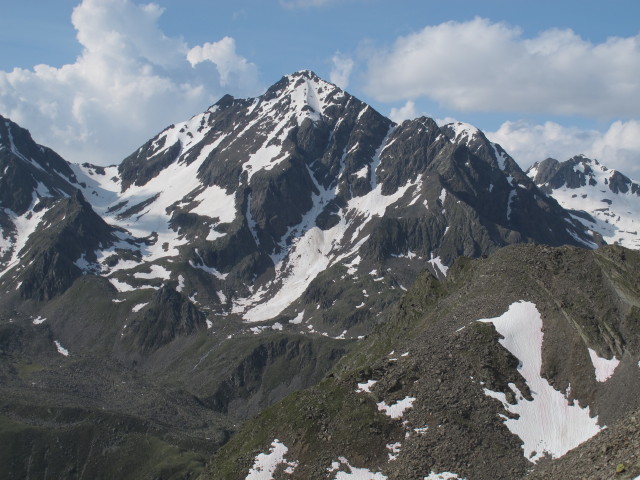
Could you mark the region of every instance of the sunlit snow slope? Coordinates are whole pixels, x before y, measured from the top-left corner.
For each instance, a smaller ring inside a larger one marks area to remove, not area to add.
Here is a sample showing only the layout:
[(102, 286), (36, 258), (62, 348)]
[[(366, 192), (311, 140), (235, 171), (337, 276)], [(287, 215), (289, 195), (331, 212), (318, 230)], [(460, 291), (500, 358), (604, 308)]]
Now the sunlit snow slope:
[(527, 172), (540, 188), (552, 195), (563, 207), (570, 210), (586, 212), (588, 215), (579, 214), (575, 215), (587, 228), (601, 235), (607, 244), (617, 244), (630, 248), (640, 248), (640, 184), (617, 171), (608, 168), (597, 161), (583, 156), (577, 156), (564, 162), (548, 159), (535, 165)]

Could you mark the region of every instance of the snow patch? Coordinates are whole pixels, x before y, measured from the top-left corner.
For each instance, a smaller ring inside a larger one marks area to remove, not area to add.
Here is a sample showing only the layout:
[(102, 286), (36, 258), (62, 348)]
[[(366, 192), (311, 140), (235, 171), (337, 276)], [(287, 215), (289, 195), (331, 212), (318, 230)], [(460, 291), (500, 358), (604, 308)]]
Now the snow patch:
[(453, 480), (455, 479), (464, 480), (456, 474), (454, 473), (449, 472), (445, 472), (437, 473), (431, 472), (428, 476), (424, 477), (424, 480)]
[[(314, 194), (313, 205), (298, 226), (292, 228), (283, 238), (282, 253), (272, 256), (276, 271), (276, 279), (268, 285), (259, 289), (251, 298), (236, 300), (233, 313), (244, 312), (243, 319), (252, 322), (265, 321), (278, 315), (300, 296), (317, 275), (334, 264), (353, 255), (367, 240), (368, 236), (360, 238), (360, 232), (372, 218), (383, 216), (387, 208), (401, 198), (413, 183), (409, 183), (398, 189), (393, 195), (382, 195), (382, 185), (362, 196), (351, 198), (339, 221), (332, 229), (323, 230), (315, 225), (315, 220), (328, 200), (333, 198), (335, 191), (325, 190), (316, 183), (319, 194)], [(356, 230), (349, 236), (354, 240), (348, 245), (341, 244), (347, 237), (346, 232), (350, 227)], [(344, 253), (336, 253), (341, 246)], [(290, 246), (285, 245), (287, 240), (291, 242)], [(303, 232), (298, 237), (295, 232)]]
[(429, 261), (428, 261), (435, 270), (440, 272), (442, 275), (446, 277), (449, 267), (443, 264), (443, 263), (439, 256), (435, 258), (433, 252), (431, 252), (431, 257)]
[(595, 351), (589, 348), (588, 349), (591, 360), (595, 370), (595, 377), (598, 382), (605, 382), (613, 375), (615, 370), (620, 362), (614, 355), (611, 359), (606, 359), (599, 357)]
[(388, 462), (392, 461), (397, 460), (401, 447), (401, 443), (397, 442), (392, 444), (387, 444), (386, 447), (389, 451), (388, 456)]
[[(379, 472), (373, 472), (365, 468), (359, 468), (351, 466), (347, 459), (344, 457), (339, 457), (339, 462), (332, 462), (331, 467), (327, 468), (327, 472), (332, 473), (337, 472), (333, 480), (387, 480), (388, 477)], [(348, 471), (337, 471), (342, 468), (350, 470)]]
[(535, 463), (548, 454), (555, 458), (560, 457), (583, 442), (597, 434), (602, 428), (597, 424), (597, 419), (590, 416), (589, 407), (581, 408), (576, 401), (571, 406), (565, 395), (553, 388), (540, 374), (542, 363), (543, 323), (535, 304), (523, 301), (512, 304), (504, 314), (495, 318), (477, 320), (486, 323), (492, 323), (500, 335), (505, 337), (498, 342), (521, 361), (518, 370), (529, 387), (533, 400), (526, 400), (514, 383), (508, 385), (517, 397), (517, 403), (513, 405), (509, 404), (504, 393), (484, 389), (485, 394), (500, 401), (508, 412), (514, 414), (517, 418), (505, 418), (504, 422), (508, 429), (523, 441), (523, 453), (528, 460)]
[(398, 419), (403, 417), (404, 412), (412, 408), (414, 401), (417, 399), (413, 397), (406, 397), (391, 405), (387, 405), (384, 401), (377, 403), (378, 410), (384, 412), (385, 414), (393, 419)]
[(371, 387), (377, 383), (377, 380), (369, 380), (365, 383), (358, 383), (357, 386), (356, 392), (359, 393), (365, 392), (367, 393), (371, 393)]
[(134, 306), (131, 311), (133, 312), (137, 312), (141, 310), (144, 306), (148, 305), (148, 302), (144, 302), (146, 303), (141, 303)]
[(454, 137), (453, 142), (462, 142), (463, 139), (466, 139), (465, 144), (469, 145), (474, 138), (479, 135), (479, 130), (472, 125), (466, 123), (460, 122), (457, 122), (445, 125), (449, 127), (454, 131)]
[(115, 287), (117, 291), (122, 293), (125, 292), (134, 291), (135, 289), (134, 287), (124, 282), (118, 280), (114, 278), (109, 278), (109, 282)]
[(43, 317), (39, 316), (31, 321), (35, 325), (39, 325), (45, 322), (47, 319)]
[(289, 323), (297, 325), (297, 324), (301, 324), (303, 320), (305, 311), (303, 310), (302, 312), (298, 313), (298, 315), (294, 318), (290, 320), (289, 319)]
[[(235, 201), (235, 196), (232, 194), (227, 194), (224, 189), (216, 185), (209, 185), (193, 199), (199, 204), (190, 210), (191, 213), (212, 218), (218, 218), (221, 223), (232, 223), (236, 216)], [(225, 234), (218, 234), (221, 236)]]
[(439, 198), (438, 198), (442, 208), (442, 213), (444, 216), (445, 212), (445, 203), (447, 195), (447, 190), (443, 187), (439, 196)]
[(148, 272), (135, 272), (133, 276), (139, 279), (156, 279), (158, 278), (168, 280), (171, 272), (164, 267), (160, 265), (155, 265), (155, 264), (150, 267), (151, 271), (147, 273)]
[(69, 355), (69, 351), (62, 346), (58, 340), (55, 340), (54, 343), (56, 346), (58, 353), (66, 357), (70, 356)]
[(204, 262), (197, 249), (194, 250), (199, 259), (201, 263), (196, 264), (191, 260), (189, 260), (189, 265), (193, 268), (201, 270), (206, 272), (220, 280), (225, 280), (228, 274), (222, 274), (216, 269), (212, 267), (208, 267)]
[(289, 461), (284, 458), (289, 449), (281, 442), (276, 438), (272, 443), (269, 453), (261, 453), (255, 457), (254, 463), (245, 480), (273, 480), (275, 472), (279, 465), (286, 465), (285, 473), (292, 474), (298, 465), (298, 461)]

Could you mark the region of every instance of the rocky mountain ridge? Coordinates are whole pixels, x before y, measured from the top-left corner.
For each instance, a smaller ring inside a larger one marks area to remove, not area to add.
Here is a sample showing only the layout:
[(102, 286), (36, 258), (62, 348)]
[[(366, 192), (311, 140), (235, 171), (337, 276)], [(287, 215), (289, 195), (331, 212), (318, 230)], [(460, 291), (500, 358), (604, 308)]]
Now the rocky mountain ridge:
[[(458, 255), (479, 256), (516, 241), (594, 246), (583, 226), (541, 193), (507, 153), (472, 126), (458, 123), (439, 128), (432, 119), (422, 118), (396, 125), (363, 103), (306, 70), (283, 78), (259, 98), (243, 100), (224, 97), (207, 111), (182, 124), (167, 128), (116, 167), (65, 165), (52, 175), (57, 183), (67, 181), (63, 190), (30, 191), (39, 198), (57, 198), (77, 188), (113, 231), (103, 231), (99, 240), (73, 259), (84, 272), (107, 278), (123, 298), (132, 290), (152, 290), (169, 281), (212, 316), (235, 316), (251, 323), (279, 319), (319, 323), (323, 332), (334, 335), (353, 330), (352, 335), (366, 332), (365, 320), (352, 316), (345, 322), (332, 323), (329, 318), (335, 316), (323, 300), (310, 304), (310, 292), (326, 270), (351, 282), (356, 278), (367, 293), (365, 276), (389, 288), (403, 289), (418, 269), (444, 270)], [(344, 310), (368, 302), (366, 292), (360, 301), (336, 299)], [(38, 216), (27, 227), (35, 230)], [(349, 275), (337, 272), (346, 267)]]
[(565, 208), (574, 211), (574, 218), (580, 221), (591, 231), (602, 238), (609, 244), (617, 244), (636, 249), (640, 247), (640, 239), (638, 231), (638, 218), (640, 218), (640, 184), (617, 171), (608, 168), (596, 160), (580, 155), (563, 162), (549, 158), (532, 166), (527, 173), (541, 189), (555, 198)]
[[(458, 259), (443, 282), (427, 274), (419, 278), (384, 324), (339, 363), (320, 384), (285, 399), (248, 422), (217, 455), (203, 478), (227, 479), (242, 478), (267, 478), (332, 478), (421, 479), (547, 478), (545, 472), (564, 478), (634, 478), (640, 474), (639, 454), (614, 443), (596, 451), (588, 445), (597, 441), (606, 426), (629, 433), (629, 419), (637, 420), (640, 354), (638, 348), (639, 306), (638, 252), (607, 246), (594, 251), (565, 247), (557, 249), (530, 245), (517, 245), (503, 248), (485, 260)], [(575, 448), (574, 460), (554, 466), (556, 460)], [(576, 465), (577, 453), (590, 450), (589, 458)], [(617, 461), (626, 464), (624, 471), (616, 475)]]
[[(0, 461), (17, 478), (23, 477), (32, 456), (43, 469), (65, 478), (112, 476), (179, 478), (200, 472), (211, 454), (227, 442), (245, 421), (280, 401), (307, 397), (333, 368), (368, 335), (387, 325), (405, 324), (391, 307), (398, 304), (413, 316), (424, 313), (419, 289), (449, 290), (448, 270), (459, 257), (495, 256), (507, 245), (525, 243), (593, 248), (606, 236), (546, 194), (548, 179), (530, 178), (500, 146), (491, 142), (477, 128), (461, 123), (440, 126), (425, 116), (396, 125), (369, 106), (306, 70), (284, 77), (256, 99), (223, 98), (205, 112), (159, 133), (117, 166), (71, 165), (47, 148), (37, 145), (26, 131), (8, 119), (0, 119), (0, 347), (2, 390), (0, 422), (9, 454)], [(501, 377), (490, 384), (496, 398), (483, 399), (483, 412), (494, 411), (498, 395), (515, 396), (506, 379), (526, 393), (525, 383), (513, 370), (513, 354), (495, 353), (496, 335), (483, 330), (467, 343), (481, 364), (497, 360)], [(591, 329), (609, 331), (612, 325), (594, 320), (581, 330), (599, 358), (619, 357), (634, 348), (623, 334), (589, 335)], [(380, 386), (392, 396), (383, 400), (391, 412), (405, 389), (406, 371), (380, 372)], [(370, 428), (400, 438), (405, 430), (378, 415)], [(346, 394), (342, 384), (330, 387), (345, 403), (368, 404), (367, 396)], [(512, 435), (503, 429), (498, 437), (512, 462), (518, 449)], [(356, 453), (343, 462), (337, 457), (328, 462), (334, 472), (345, 472), (359, 461)], [(51, 438), (65, 438), (55, 462), (45, 454)], [(564, 398), (572, 399), (564, 373), (552, 373)], [(592, 395), (571, 376), (574, 398), (592, 400)], [(494, 298), (489, 317), (496, 318), (511, 306)], [(110, 465), (97, 451), (109, 452), (123, 459)], [(97, 448), (86, 450), (75, 442), (80, 437)], [(440, 372), (419, 371), (430, 383)], [(382, 443), (376, 458), (387, 459), (388, 450)], [(544, 257), (562, 254), (550, 248), (539, 253)], [(371, 361), (392, 362), (385, 353)], [(520, 473), (527, 460), (517, 455)], [(87, 428), (97, 418), (104, 427)], [(441, 374), (450, 368), (444, 355)], [(470, 385), (450, 387), (463, 393)], [(516, 416), (506, 404), (504, 416)], [(256, 456), (244, 456), (242, 468)], [(419, 286), (406, 293), (421, 274)], [(333, 437), (329, 425), (320, 433)], [(165, 451), (170, 461), (157, 463)], [(315, 420), (321, 409), (308, 413)]]

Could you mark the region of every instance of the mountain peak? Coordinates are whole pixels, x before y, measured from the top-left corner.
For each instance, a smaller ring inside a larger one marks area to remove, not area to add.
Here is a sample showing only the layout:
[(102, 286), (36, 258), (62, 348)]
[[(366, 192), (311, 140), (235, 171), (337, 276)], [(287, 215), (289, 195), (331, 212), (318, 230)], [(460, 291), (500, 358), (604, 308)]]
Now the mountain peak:
[(293, 79), (304, 78), (311, 80), (318, 81), (322, 81), (322, 80), (316, 73), (311, 70), (307, 69), (302, 69), (285, 76), (285, 77)]
[(640, 184), (617, 171), (609, 168), (598, 161), (581, 154), (562, 162), (549, 158), (532, 166), (527, 172), (530, 178), (546, 193), (551, 195), (566, 209), (586, 212), (586, 216), (579, 216), (586, 228), (601, 235), (607, 243), (616, 243), (631, 248), (638, 248), (640, 241), (635, 221), (640, 211)]

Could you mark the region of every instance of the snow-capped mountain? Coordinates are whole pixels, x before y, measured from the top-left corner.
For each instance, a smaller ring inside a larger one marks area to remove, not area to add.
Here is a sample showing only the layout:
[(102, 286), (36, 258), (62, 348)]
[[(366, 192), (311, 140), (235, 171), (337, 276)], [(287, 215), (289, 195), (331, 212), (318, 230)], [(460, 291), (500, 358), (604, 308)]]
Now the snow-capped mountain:
[(552, 196), (566, 209), (574, 211), (574, 218), (580, 221), (591, 231), (599, 235), (609, 244), (617, 244), (636, 249), (640, 248), (640, 184), (630, 179), (620, 172), (608, 168), (597, 161), (581, 155), (562, 162), (549, 158), (532, 166), (527, 173), (541, 189)]
[(88, 271), (85, 267), (86, 261), (95, 261), (95, 252), (112, 245), (125, 234), (108, 225), (97, 215), (78, 189), (78, 181), (73, 171), (73, 167), (51, 150), (36, 144), (27, 131), (10, 121), (0, 117), (0, 181), (0, 282), (7, 288), (18, 291), (23, 298), (50, 299), (63, 292), (78, 278)]
[[(489, 142), (479, 129), (459, 123), (438, 127), (432, 119), (422, 118), (396, 125), (359, 100), (306, 70), (284, 77), (259, 98), (240, 100), (226, 96), (205, 112), (181, 124), (170, 126), (115, 167), (65, 165), (67, 171), (56, 176), (68, 180), (68, 188), (78, 188), (96, 211), (119, 235), (73, 260), (86, 271), (106, 277), (124, 298), (132, 291), (157, 289), (167, 282), (210, 315), (235, 315), (249, 322), (262, 322), (278, 318), (297, 324), (311, 322), (336, 335), (364, 322), (387, 304), (378, 295), (384, 290), (405, 288), (418, 271), (428, 267), (442, 275), (458, 255), (477, 257), (514, 241), (594, 246), (582, 226), (543, 194), (500, 146)], [(328, 283), (348, 281), (351, 286), (349, 295), (318, 296), (312, 290), (326, 290)], [(334, 321), (336, 308), (352, 311), (344, 321)], [(358, 305), (370, 308), (358, 313)]]

